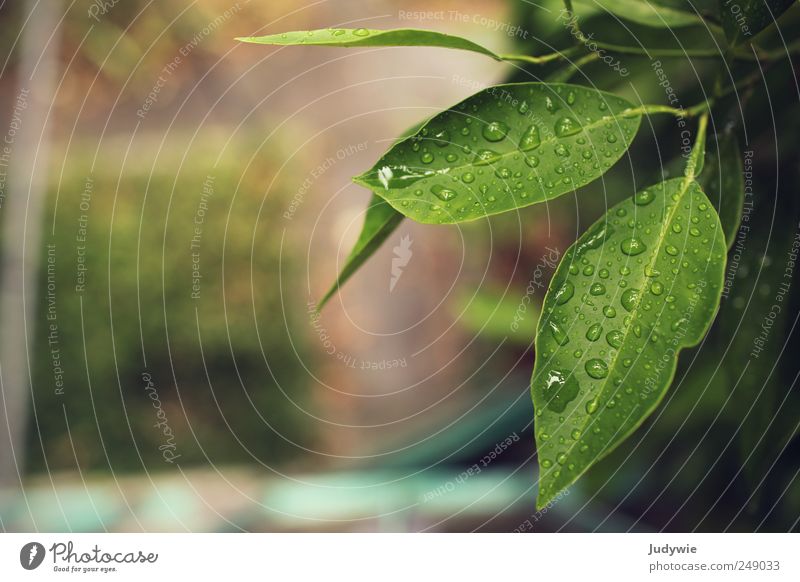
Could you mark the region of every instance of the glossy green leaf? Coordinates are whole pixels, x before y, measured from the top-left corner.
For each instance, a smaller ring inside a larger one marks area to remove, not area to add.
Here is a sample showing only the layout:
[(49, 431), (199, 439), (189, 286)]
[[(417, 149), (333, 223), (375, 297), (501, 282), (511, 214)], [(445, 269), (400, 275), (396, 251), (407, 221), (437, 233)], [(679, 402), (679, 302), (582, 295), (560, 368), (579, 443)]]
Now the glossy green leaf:
[(618, 17), (646, 26), (662, 28), (671, 28), (694, 25), (703, 24), (703, 18), (698, 14), (696, 6), (684, 0), (576, 0), (575, 4), (590, 6), (609, 12)]
[(303, 45), (348, 47), (422, 46), (466, 50), (479, 53), (497, 60), (502, 60), (499, 55), (465, 38), (427, 30), (407, 29), (379, 30), (362, 28), (354, 29), (332, 28), (307, 31), (295, 31), (257, 37), (242, 37), (235, 39), (243, 42), (270, 45)]
[(338, 290), (355, 272), (380, 246), (399, 225), (404, 217), (396, 211), (380, 197), (373, 195), (370, 201), (362, 230), (356, 243), (348, 257), (336, 281), (318, 304), (317, 310), (321, 309)]
[(719, 217), (696, 181), (682, 176), (637, 192), (633, 197), (613, 207), (569, 248), (554, 276), (544, 302), (536, 336), (536, 361), (532, 378), (532, 393), (536, 414), (536, 438), (540, 471), (538, 506), (542, 506), (630, 435), (654, 411), (673, 379), (679, 350), (697, 344), (704, 336), (717, 311), (723, 282), (726, 248)]
[(368, 171), (354, 180), (384, 198), (401, 213), (419, 222), (441, 224), (469, 221), (535, 204), (575, 190), (601, 176), (626, 152), (641, 122), (641, 112), (622, 113), (631, 108), (631, 103), (617, 96), (580, 86), (565, 84), (521, 83), (489, 87), (432, 118), (414, 135), (396, 144)]
[(774, 23), (779, 16), (794, 4), (796, 0), (719, 0), (722, 23), (726, 37), (731, 45), (737, 45), (750, 40), (761, 31)]
[(712, 144), (706, 156), (706, 167), (698, 180), (720, 216), (729, 250), (734, 244), (740, 225), (745, 195), (745, 187), (743, 167), (740, 149), (735, 135), (730, 132), (717, 137), (716, 144)]

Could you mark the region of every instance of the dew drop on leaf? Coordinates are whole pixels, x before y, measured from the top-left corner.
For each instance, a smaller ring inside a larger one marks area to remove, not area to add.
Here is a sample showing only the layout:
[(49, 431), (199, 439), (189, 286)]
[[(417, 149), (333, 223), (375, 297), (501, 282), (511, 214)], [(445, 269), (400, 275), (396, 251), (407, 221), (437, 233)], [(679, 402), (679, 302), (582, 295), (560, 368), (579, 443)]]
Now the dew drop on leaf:
[(586, 333), (586, 338), (590, 341), (594, 342), (601, 336), (602, 332), (602, 327), (599, 323), (595, 323), (589, 327)]
[(562, 305), (569, 301), (574, 294), (574, 285), (569, 281), (565, 281), (558, 290), (555, 295), (555, 300), (558, 305)]
[(557, 137), (565, 137), (576, 134), (581, 131), (581, 126), (573, 117), (567, 116), (559, 118), (555, 125), (554, 130)]
[(501, 121), (495, 121), (487, 123), (483, 128), (482, 135), (487, 141), (496, 142), (503, 140), (506, 136), (509, 130), (508, 125)]
[(621, 297), (620, 302), (625, 309), (630, 312), (635, 308), (639, 301), (641, 294), (638, 289), (631, 288), (626, 290)]
[(606, 340), (609, 345), (613, 348), (618, 349), (622, 346), (624, 335), (621, 331), (617, 330), (611, 330), (606, 336)]
[(620, 244), (620, 248), (623, 253), (630, 256), (635, 256), (640, 254), (646, 250), (645, 244), (639, 239), (635, 237), (631, 237), (623, 240)]
[(639, 206), (644, 206), (650, 203), (654, 200), (655, 196), (651, 191), (647, 190), (641, 190), (634, 195), (634, 203)]
[(473, 163), (477, 166), (490, 164), (499, 159), (500, 155), (498, 152), (488, 149), (480, 149), (476, 154)]
[(579, 384), (575, 378), (561, 370), (554, 369), (549, 372), (546, 377), (544, 389), (544, 395), (548, 407), (555, 412), (563, 412), (569, 402), (575, 399), (579, 391)]
[(585, 365), (585, 370), (590, 377), (597, 379), (605, 378), (608, 374), (608, 366), (603, 360), (596, 358), (592, 358), (587, 361)]
[(538, 127), (535, 125), (531, 125), (523, 134), (519, 143), (519, 149), (523, 151), (529, 151), (538, 147), (541, 143), (540, 135)]
[(606, 290), (605, 286), (601, 283), (593, 283), (590, 288), (590, 294), (594, 296), (599, 296), (605, 294)]
[(550, 326), (552, 336), (559, 345), (564, 346), (569, 342), (569, 338), (565, 330), (555, 321), (551, 319), (548, 322), (549, 328)]

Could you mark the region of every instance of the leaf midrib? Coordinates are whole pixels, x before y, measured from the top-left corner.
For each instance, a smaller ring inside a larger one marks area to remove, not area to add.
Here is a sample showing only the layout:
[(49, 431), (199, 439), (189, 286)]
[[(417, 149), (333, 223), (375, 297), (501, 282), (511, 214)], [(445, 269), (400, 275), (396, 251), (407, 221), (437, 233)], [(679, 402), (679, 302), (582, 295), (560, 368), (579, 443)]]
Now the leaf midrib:
[[(593, 122), (581, 126), (583, 130), (594, 129), (606, 121), (613, 120), (620, 118), (627, 119), (641, 119), (641, 114), (626, 116), (624, 115), (627, 110), (632, 109), (632, 104), (625, 101), (629, 106), (625, 109), (614, 115), (606, 115)], [(388, 192), (404, 190), (413, 184), (400, 188), (384, 188), (381, 190), (363, 180), (364, 177), (375, 172), (371, 168), (369, 171), (353, 178), (354, 182), (371, 190), (382, 197), (384, 197), (382, 192)], [(515, 149), (498, 155), (496, 159), (486, 165), (492, 167), (498, 162), (509, 157), (521, 153), (526, 154), (519, 149)], [(477, 167), (475, 163), (468, 163), (460, 165), (446, 167), (448, 172)], [(558, 135), (542, 140), (537, 148), (554, 143), (559, 141)], [(415, 134), (404, 139), (394, 146), (392, 149), (401, 145), (406, 141), (415, 137), (422, 129), (426, 127), (431, 120), (428, 121)], [(441, 172), (437, 171), (429, 177), (424, 177), (412, 183), (415, 185), (437, 177)], [(373, 165), (373, 169), (392, 151), (390, 150)], [(455, 112), (453, 108), (449, 108), (444, 112)], [(572, 135), (579, 135), (579, 132)], [(529, 150), (533, 153), (536, 150)], [(445, 168), (439, 168), (440, 171)], [(627, 138), (623, 135), (623, 139)]]
[[(674, 178), (673, 180), (681, 179), (682, 183), (679, 193), (679, 198), (675, 203), (667, 218), (664, 222), (658, 240), (653, 257), (645, 268), (650, 267), (654, 264), (665, 241), (668, 230), (674, 216), (691, 184), (695, 182), (694, 176), (686, 176), (681, 178)], [(609, 369), (609, 373), (594, 399), (599, 400), (606, 392), (606, 388), (612, 383), (607, 379), (611, 378), (616, 368), (622, 348), (626, 344), (629, 334), (637, 320), (640, 313), (640, 308), (643, 303), (641, 297), (631, 316), (631, 323), (624, 332), (622, 343), (616, 354), (612, 359)], [(581, 426), (581, 434), (584, 434), (587, 427), (591, 424), (593, 417), (587, 415), (587, 419)], [(574, 441), (567, 449), (566, 454), (569, 459), (578, 441)], [(646, 280), (646, 274), (642, 279), (643, 284)], [(584, 470), (590, 466), (592, 464), (587, 464)]]

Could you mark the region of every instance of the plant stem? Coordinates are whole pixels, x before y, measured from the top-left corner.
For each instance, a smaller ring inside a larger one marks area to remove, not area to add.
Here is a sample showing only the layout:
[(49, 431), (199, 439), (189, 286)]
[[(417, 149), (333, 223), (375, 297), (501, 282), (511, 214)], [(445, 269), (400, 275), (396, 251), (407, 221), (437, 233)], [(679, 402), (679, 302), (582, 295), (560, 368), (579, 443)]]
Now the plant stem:
[(690, 181), (697, 177), (697, 168), (702, 166), (703, 159), (705, 155), (706, 133), (709, 117), (709, 110), (707, 107), (700, 116), (694, 145), (692, 149), (685, 173), (686, 179)]
[(629, 116), (645, 114), (645, 115), (663, 113), (670, 114), (678, 117), (685, 118), (694, 116), (709, 108), (709, 102), (705, 101), (689, 108), (676, 108), (668, 106), (655, 104), (644, 105), (634, 108), (625, 109), (621, 114), (624, 116)]
[(570, 63), (566, 67), (555, 72), (545, 79), (546, 82), (555, 83), (565, 83), (577, 72), (585, 65), (598, 59), (599, 55), (596, 53), (589, 53)]
[(539, 56), (534, 56), (519, 54), (503, 54), (497, 55), (502, 59), (508, 61), (519, 61), (534, 64), (545, 64), (550, 62), (568, 57), (576, 52), (576, 47), (571, 47), (563, 50)]

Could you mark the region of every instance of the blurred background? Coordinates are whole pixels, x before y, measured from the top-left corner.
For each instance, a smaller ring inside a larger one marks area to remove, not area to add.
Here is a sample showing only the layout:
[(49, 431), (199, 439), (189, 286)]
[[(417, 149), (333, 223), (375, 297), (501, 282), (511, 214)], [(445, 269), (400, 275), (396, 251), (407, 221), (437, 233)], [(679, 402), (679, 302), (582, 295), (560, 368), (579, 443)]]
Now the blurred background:
[[(0, 199), (2, 262), (0, 288), (0, 377), (3, 393), (0, 529), (12, 531), (779, 531), (796, 529), (799, 512), (797, 285), (788, 290), (764, 355), (743, 365), (782, 278), (798, 231), (798, 88), (791, 58), (768, 60), (758, 83), (719, 108), (713, 129), (737, 132), (753, 197), (749, 237), (736, 256), (735, 279), (707, 341), (682, 355), (677, 379), (660, 408), (629, 440), (546, 510), (535, 511), (537, 475), (529, 385), (538, 308), (559, 257), (585, 228), (629, 193), (676, 171), (682, 137), (672, 117), (646, 119), (631, 152), (598, 182), (548, 203), (459, 227), (429, 226), (406, 221), (317, 317), (312, 309), (334, 279), (359, 232), (370, 194), (349, 180), (370, 166), (403, 130), (492, 83), (539, 80), (557, 68), (497, 63), (478, 54), (427, 48), (350, 49), (240, 45), (234, 37), (328, 27), (427, 28), (464, 36), (499, 52), (542, 54), (574, 42), (557, 18), (561, 2), (325, 1), (303, 4), (281, 0), (0, 2), (1, 100)], [(695, 27), (663, 30), (617, 20), (592, 1), (576, 3), (583, 30), (609, 42), (639, 47), (643, 36), (667, 49), (723, 50), (719, 31)], [(647, 103), (667, 103), (649, 57), (617, 55), (631, 74), (622, 77), (603, 62), (590, 63), (571, 79)], [(660, 60), (683, 106), (694, 105), (710, 91), (718, 59), (685, 57)], [(773, 52), (800, 30), (796, 5), (760, 43)], [(392, 258), (408, 259), (399, 276), (392, 272)], [(713, 15), (717, 2), (699, 2), (697, 7)]]

